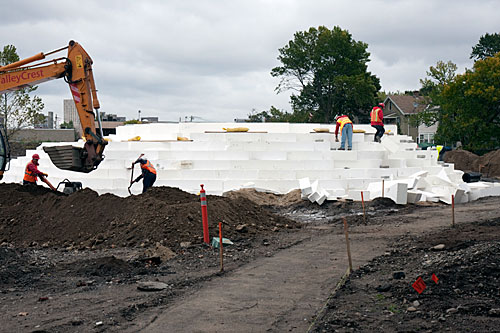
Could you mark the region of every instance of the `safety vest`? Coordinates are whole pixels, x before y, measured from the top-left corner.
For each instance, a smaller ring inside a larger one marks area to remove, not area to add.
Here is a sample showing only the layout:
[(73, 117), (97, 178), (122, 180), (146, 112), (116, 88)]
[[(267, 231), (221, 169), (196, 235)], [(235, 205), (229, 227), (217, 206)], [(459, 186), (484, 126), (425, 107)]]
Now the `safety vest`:
[(340, 125), (339, 132), (340, 130), (340, 134), (342, 134), (342, 130), (345, 124), (351, 123), (352, 125), (352, 121), (346, 116), (341, 116), (337, 121)]
[(30, 164), (33, 164), (33, 162), (31, 161), (26, 165), (25, 172), (23, 180), (33, 183), (36, 183), (37, 181), (37, 175), (29, 170), (28, 168)]
[(156, 175), (157, 173), (155, 169), (152, 164), (151, 164), (149, 160), (147, 160), (145, 164), (140, 164), (141, 169), (144, 169)]
[(371, 122), (374, 123), (380, 123), (381, 121), (379, 117), (379, 111), (381, 110), (380, 107), (373, 107), (371, 113)]

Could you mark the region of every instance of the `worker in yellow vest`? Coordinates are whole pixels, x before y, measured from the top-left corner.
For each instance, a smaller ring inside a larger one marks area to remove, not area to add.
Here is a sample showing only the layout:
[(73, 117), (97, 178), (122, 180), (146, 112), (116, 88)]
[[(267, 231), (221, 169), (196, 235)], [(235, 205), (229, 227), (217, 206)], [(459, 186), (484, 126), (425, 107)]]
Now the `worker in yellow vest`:
[(347, 139), (348, 149), (348, 150), (352, 150), (353, 123), (352, 122), (347, 115), (340, 115), (335, 118), (336, 120), (336, 124), (335, 135), (337, 143), (338, 141), (338, 134), (340, 131), (341, 135), (341, 146), (338, 150), (345, 150), (345, 144)]

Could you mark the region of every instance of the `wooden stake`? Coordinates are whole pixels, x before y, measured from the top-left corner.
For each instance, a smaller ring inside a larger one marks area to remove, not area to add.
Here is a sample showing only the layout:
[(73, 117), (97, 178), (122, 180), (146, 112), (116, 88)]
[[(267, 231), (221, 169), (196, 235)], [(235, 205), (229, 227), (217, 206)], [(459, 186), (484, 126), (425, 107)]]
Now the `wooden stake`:
[(223, 223), (219, 222), (219, 230), (220, 254), (220, 270), (221, 272), (224, 270), (223, 263), (223, 245), (222, 228), (222, 224)]
[(385, 179), (382, 179), (382, 198), (384, 198), (384, 194), (385, 184)]
[(349, 264), (349, 273), (353, 272), (352, 271), (352, 262), (350, 248), (349, 240), (348, 231), (347, 221), (345, 217), (343, 219), (344, 224), (344, 228), (346, 241), (347, 252)]
[(364, 222), (366, 225), (366, 218), (365, 209), (364, 198), (364, 194), (362, 190), (361, 193), (362, 204), (363, 212), (363, 216)]
[(454, 195), (451, 196), (452, 202), (452, 227), (455, 227), (455, 219), (454, 208), (455, 204)]

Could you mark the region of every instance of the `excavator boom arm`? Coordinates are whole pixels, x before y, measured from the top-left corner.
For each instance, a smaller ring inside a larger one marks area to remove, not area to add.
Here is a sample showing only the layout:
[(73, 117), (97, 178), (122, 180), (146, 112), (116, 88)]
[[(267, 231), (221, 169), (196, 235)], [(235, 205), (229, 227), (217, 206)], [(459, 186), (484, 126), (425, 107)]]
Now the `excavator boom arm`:
[(31, 57), (0, 67), (0, 94), (36, 85), (54, 79), (63, 78), (68, 83), (80, 120), (86, 142), (83, 148), (67, 146), (44, 147), (54, 164), (61, 169), (83, 172), (89, 172), (95, 169), (104, 158), (103, 153), (104, 148), (107, 143), (103, 138), (102, 128), (96, 133), (95, 121), (96, 117), (100, 124), (99, 111), (100, 106), (92, 70), (92, 59), (78, 42), (70, 41), (68, 46), (47, 54), (54, 53), (68, 48), (68, 57), (51, 60), (42, 63), (32, 64), (30, 63), (44, 59), (46, 54), (40, 53)]

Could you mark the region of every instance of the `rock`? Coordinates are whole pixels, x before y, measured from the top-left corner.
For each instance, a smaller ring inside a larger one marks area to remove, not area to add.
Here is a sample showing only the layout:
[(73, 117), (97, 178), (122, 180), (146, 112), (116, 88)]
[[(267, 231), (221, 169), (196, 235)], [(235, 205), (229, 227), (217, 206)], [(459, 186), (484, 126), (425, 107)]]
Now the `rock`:
[(390, 290), (392, 286), (389, 284), (383, 284), (385, 285), (380, 285), (376, 287), (376, 290), (380, 292), (386, 292)]
[(403, 271), (396, 271), (392, 273), (393, 279), (404, 279), (405, 277), (405, 272)]
[(432, 246), (432, 250), (439, 251), (444, 249), (445, 247), (445, 245), (443, 244), (439, 244), (437, 245), (433, 247)]
[(184, 248), (188, 248), (190, 247), (192, 243), (190, 242), (181, 242), (180, 245), (180, 247)]
[(450, 308), (445, 311), (447, 312), (445, 313), (450, 314), (458, 312), (458, 309), (457, 308)]
[(153, 249), (149, 249), (145, 251), (145, 255), (148, 257), (154, 258), (155, 257), (159, 257), (162, 261), (166, 261), (175, 257), (177, 255), (170, 248), (163, 246), (158, 243), (156, 243), (156, 247)]
[(71, 320), (71, 325), (74, 326), (78, 326), (84, 324), (84, 321), (81, 319), (76, 317)]
[(168, 284), (160, 282), (148, 281), (144, 282), (138, 282), (138, 284), (137, 289), (143, 291), (160, 291), (165, 289), (168, 288)]
[(407, 308), (408, 313), (409, 312), (414, 312), (418, 310), (414, 307), (412, 306), (411, 306)]
[(498, 316), (496, 317), (500, 316), (500, 308), (493, 308), (489, 310), (488, 314), (491, 316)]
[(248, 232), (248, 228), (246, 224), (239, 224), (241, 225), (237, 225), (235, 229), (238, 232), (242, 233), (246, 233)]

